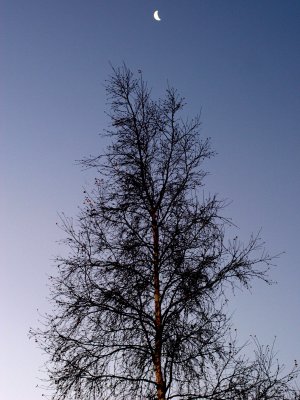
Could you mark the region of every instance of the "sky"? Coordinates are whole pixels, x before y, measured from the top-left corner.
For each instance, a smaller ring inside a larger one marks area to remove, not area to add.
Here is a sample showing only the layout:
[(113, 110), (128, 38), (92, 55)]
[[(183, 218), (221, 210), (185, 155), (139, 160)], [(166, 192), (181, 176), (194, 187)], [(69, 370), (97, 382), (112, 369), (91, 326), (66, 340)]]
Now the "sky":
[[(155, 98), (163, 95), (168, 82), (186, 98), (186, 114), (192, 117), (201, 110), (201, 136), (210, 138), (217, 155), (203, 165), (210, 174), (206, 179), (206, 190), (230, 201), (223, 213), (237, 225), (238, 236), (246, 242), (250, 234), (260, 231), (270, 254), (284, 253), (276, 261), (276, 266), (271, 271), (271, 278), (279, 283), (270, 286), (254, 281), (251, 292), (236, 291), (229, 308), (242, 343), (255, 333), (262, 343), (272, 343), (275, 336), (279, 359), (289, 367), (300, 357), (299, 334), (300, 282), (299, 248), (300, 216), (299, 209), (300, 131), (300, 0), (126, 0), (25, 0), (0, 0), (0, 165), (1, 169), (0, 216), (0, 312), (1, 318), (0, 341), (0, 398), (8, 400), (38, 400), (42, 398), (42, 390), (36, 387), (44, 359), (40, 351), (28, 337), (28, 328), (38, 326), (39, 314), (49, 310), (47, 276), (55, 272), (54, 256), (66, 251), (57, 242), (64, 237), (56, 224), (60, 212), (75, 217), (84, 198), (83, 189), (97, 173), (93, 171), (84, 171), (75, 161), (91, 154), (98, 155), (106, 146), (99, 135), (107, 126), (105, 90), (103, 85), (111, 71), (110, 63), (117, 67), (124, 62), (136, 73), (141, 68)], [(159, 10), (160, 22), (153, 20), (154, 10)]]

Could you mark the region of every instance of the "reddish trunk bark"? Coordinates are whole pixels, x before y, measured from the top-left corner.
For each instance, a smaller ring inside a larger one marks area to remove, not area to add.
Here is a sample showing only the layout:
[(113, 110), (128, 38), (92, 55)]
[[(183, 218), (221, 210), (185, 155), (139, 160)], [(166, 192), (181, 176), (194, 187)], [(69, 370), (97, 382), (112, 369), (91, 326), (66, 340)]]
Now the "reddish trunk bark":
[(159, 232), (158, 228), (157, 215), (155, 211), (153, 211), (152, 216), (152, 223), (153, 245), (153, 256), (154, 278), (154, 296), (155, 318), (155, 324), (156, 330), (155, 339), (154, 364), (155, 376), (157, 387), (157, 400), (165, 400), (165, 384), (163, 375), (161, 362), (162, 342), (162, 327), (161, 314), (160, 291), (159, 262)]

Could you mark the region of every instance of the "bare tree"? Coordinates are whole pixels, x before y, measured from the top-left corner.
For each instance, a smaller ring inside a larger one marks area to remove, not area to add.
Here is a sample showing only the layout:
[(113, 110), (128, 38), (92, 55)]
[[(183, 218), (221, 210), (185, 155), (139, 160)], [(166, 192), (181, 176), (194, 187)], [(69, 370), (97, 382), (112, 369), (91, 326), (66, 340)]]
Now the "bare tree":
[(99, 174), (92, 191), (86, 194), (85, 206), (81, 210), (76, 224), (70, 219), (63, 216), (62, 221), (70, 251), (69, 257), (58, 258), (58, 274), (51, 278), (51, 297), (54, 305), (52, 315), (46, 315), (43, 327), (32, 332), (40, 346), (49, 356), (47, 367), (50, 385), (54, 390), (53, 399), (155, 399), (159, 400), (174, 399), (238, 400), (247, 399), (299, 399), (299, 394), (289, 382), (296, 376), (297, 367), (284, 376), (274, 357), (274, 350), (257, 345), (256, 355), (252, 361), (243, 357), (230, 328), (230, 321), (226, 314), (226, 293), (236, 286), (248, 287), (252, 279), (257, 278), (269, 282), (267, 274), (271, 258), (263, 249), (263, 244), (258, 236), (253, 236), (245, 246), (237, 240), (225, 240), (225, 229), (231, 223), (220, 214), (225, 204), (214, 196), (205, 196), (199, 192), (206, 174), (202, 167), (202, 162), (213, 155), (208, 139), (202, 140), (199, 135), (200, 117), (185, 121), (179, 117), (185, 102), (173, 88), (167, 88), (165, 98), (154, 101), (141, 74), (136, 79), (127, 67), (115, 69), (106, 86), (111, 112), (111, 128), (107, 133), (112, 138), (106, 154), (81, 161), (85, 166), (97, 168)]

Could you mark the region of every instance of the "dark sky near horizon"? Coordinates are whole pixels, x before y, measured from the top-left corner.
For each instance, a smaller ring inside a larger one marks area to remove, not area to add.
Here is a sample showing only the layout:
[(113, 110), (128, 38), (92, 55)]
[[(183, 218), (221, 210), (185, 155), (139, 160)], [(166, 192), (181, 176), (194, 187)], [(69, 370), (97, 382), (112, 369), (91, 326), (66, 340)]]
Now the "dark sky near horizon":
[[(277, 266), (271, 271), (271, 278), (279, 283), (271, 287), (254, 281), (251, 293), (237, 291), (230, 307), (242, 343), (255, 333), (262, 343), (272, 343), (275, 334), (279, 358), (289, 367), (295, 359), (300, 360), (299, 336), (300, 281), (299, 249), (300, 215), (299, 211), (300, 183), (300, 0), (181, 0), (58, 0), (0, 0), (0, 142), (1, 184), (0, 207), (1, 228), (0, 277), (0, 398), (7, 400), (39, 400), (42, 392), (35, 388), (43, 358), (27, 335), (30, 326), (37, 326), (37, 308), (43, 312), (47, 310), (47, 275), (55, 273), (53, 258), (64, 250), (57, 242), (64, 235), (56, 226), (59, 211), (74, 217), (83, 201), (83, 189), (95, 175), (94, 171), (83, 172), (74, 160), (102, 152), (106, 143), (98, 136), (107, 126), (105, 90), (103, 84), (110, 72), (110, 63), (117, 67), (124, 61), (135, 73), (141, 68), (155, 98), (162, 95), (169, 81), (187, 99), (186, 114), (192, 116), (202, 111), (202, 137), (211, 137), (213, 147), (218, 154), (204, 164), (210, 174), (206, 179), (206, 190), (230, 201), (224, 212), (238, 227), (236, 231), (241, 240), (247, 241), (250, 234), (260, 231), (269, 252), (273, 254), (284, 252), (276, 261)], [(153, 21), (153, 13), (158, 8), (162, 22)]]

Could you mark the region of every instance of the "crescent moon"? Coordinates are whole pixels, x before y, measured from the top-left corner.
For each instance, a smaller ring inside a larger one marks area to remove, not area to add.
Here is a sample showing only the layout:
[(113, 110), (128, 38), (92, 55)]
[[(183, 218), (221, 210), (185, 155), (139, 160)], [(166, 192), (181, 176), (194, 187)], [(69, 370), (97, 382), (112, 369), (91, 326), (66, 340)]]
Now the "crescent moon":
[(159, 17), (158, 10), (156, 10), (153, 15), (154, 19), (157, 21), (161, 21), (161, 18)]

